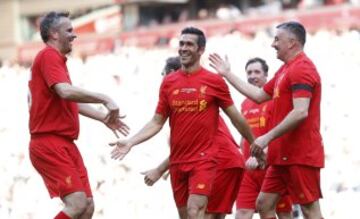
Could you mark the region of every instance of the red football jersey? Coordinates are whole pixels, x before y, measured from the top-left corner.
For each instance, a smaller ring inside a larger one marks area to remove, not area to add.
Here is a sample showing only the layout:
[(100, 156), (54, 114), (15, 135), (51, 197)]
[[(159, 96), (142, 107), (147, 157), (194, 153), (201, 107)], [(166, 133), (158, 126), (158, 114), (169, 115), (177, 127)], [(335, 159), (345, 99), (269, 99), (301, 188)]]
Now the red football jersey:
[[(272, 105), (272, 101), (262, 102), (264, 103), (259, 104), (249, 99), (245, 99), (241, 105), (241, 111), (243, 115), (246, 119), (255, 137), (258, 137), (266, 133), (269, 129), (268, 130), (269, 124), (269, 120), (271, 116)], [(250, 145), (246, 139), (243, 139), (242, 143), (244, 159), (247, 160), (250, 156)]]
[(78, 136), (79, 130), (79, 119), (77, 103), (64, 100), (58, 96), (53, 89), (53, 85), (60, 83), (67, 83), (71, 84), (71, 82), (66, 64), (66, 58), (55, 49), (49, 46), (47, 46), (38, 53), (31, 68), (31, 78), (29, 82), (30, 93), (29, 98), (30, 110), (29, 127), (31, 135), (42, 134), (54, 134), (75, 140)]
[(218, 168), (221, 169), (227, 169), (231, 168), (240, 167), (244, 168), (244, 159), (232, 135), (225, 122), (222, 118), (223, 117), (219, 116), (219, 120), (218, 129), (215, 136), (214, 144), (219, 147), (219, 151), (217, 152), (215, 156), (216, 160), (218, 163)]
[(165, 77), (160, 88), (159, 101), (155, 112), (169, 118), (170, 130), (170, 164), (189, 162), (206, 159), (212, 159), (218, 148), (212, 143), (218, 127), (219, 115), (219, 107), (226, 108), (234, 104), (233, 103), (228, 87), (223, 79), (217, 74), (212, 73), (203, 68), (201, 68), (195, 72), (188, 74), (179, 70)]
[(308, 117), (303, 121), (294, 129), (279, 137), (270, 143), (269, 155), (268, 159), (270, 164), (284, 165), (297, 164), (319, 167), (324, 167), (324, 151), (320, 129), (320, 112), (321, 90), (321, 80), (315, 66), (309, 58), (303, 53), (301, 53), (289, 62), (285, 64), (278, 70), (273, 79), (268, 82), (263, 88), (265, 92), (272, 96), (274, 101), (273, 112), (271, 120), (271, 127), (275, 126), (283, 120), (293, 108), (293, 98), (299, 98), (303, 97), (311, 99), (308, 111)]

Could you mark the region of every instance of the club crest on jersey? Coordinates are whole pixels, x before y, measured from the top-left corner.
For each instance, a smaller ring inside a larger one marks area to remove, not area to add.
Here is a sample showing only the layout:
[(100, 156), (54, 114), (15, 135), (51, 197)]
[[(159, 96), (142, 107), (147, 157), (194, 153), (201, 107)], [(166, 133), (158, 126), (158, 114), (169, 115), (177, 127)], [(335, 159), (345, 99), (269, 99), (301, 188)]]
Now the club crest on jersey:
[(204, 97), (206, 93), (207, 87), (208, 86), (204, 85), (200, 87), (200, 97)]
[(273, 96), (273, 98), (277, 98), (280, 97), (280, 92), (279, 88), (280, 84), (282, 81), (285, 75), (285, 73), (282, 73), (277, 80), (275, 84)]

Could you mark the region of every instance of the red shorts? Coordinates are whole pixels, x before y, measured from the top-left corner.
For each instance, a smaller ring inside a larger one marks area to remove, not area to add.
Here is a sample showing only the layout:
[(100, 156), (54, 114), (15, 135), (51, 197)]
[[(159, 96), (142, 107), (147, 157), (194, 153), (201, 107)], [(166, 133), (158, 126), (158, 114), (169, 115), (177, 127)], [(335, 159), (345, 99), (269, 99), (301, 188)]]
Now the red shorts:
[(30, 159), (34, 167), (42, 177), (47, 188), (51, 198), (56, 197), (60, 197), (62, 198), (71, 193), (81, 191), (85, 192), (88, 197), (92, 197), (92, 194), (86, 168), (85, 167), (80, 153), (76, 145), (72, 141), (62, 137), (53, 135), (46, 135), (39, 137), (41, 136), (32, 137), (29, 149), (30, 155)]
[(239, 190), (244, 170), (245, 169), (238, 167), (240, 168), (234, 168), (218, 170), (216, 174), (215, 180), (213, 185), (213, 189), (208, 202), (207, 208), (207, 212), (214, 213), (231, 214), (233, 205)]
[(320, 185), (320, 168), (301, 165), (297, 165), (283, 166), (275, 165), (269, 167), (264, 180), (261, 190), (262, 192), (271, 193), (275, 193), (284, 194), (288, 193), (295, 204), (307, 204), (316, 201), (322, 197)]
[(216, 173), (216, 162), (212, 160), (204, 160), (200, 161), (182, 164), (175, 164), (170, 166), (170, 175), (172, 188), (175, 201), (177, 207), (179, 208), (183, 207), (187, 205), (187, 201), (190, 194), (195, 194), (209, 196), (211, 192), (214, 180)]
[[(261, 190), (262, 184), (267, 170), (253, 170), (255, 171), (246, 170), (243, 178), (237, 198), (236, 205), (236, 209), (256, 209), (256, 200)], [(277, 204), (276, 208), (276, 212), (292, 212), (292, 202), (289, 196), (286, 195), (281, 197), (281, 198)]]

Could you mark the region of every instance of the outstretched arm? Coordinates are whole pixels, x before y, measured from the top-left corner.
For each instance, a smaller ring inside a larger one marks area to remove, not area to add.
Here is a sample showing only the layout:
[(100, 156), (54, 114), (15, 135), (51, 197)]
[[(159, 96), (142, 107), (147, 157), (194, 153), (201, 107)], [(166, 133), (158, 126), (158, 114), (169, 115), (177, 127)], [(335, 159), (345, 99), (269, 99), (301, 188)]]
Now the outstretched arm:
[(241, 135), (250, 143), (251, 143), (254, 141), (254, 137), (250, 128), (246, 121), (246, 120), (236, 108), (233, 104), (225, 109), (223, 109), (224, 111), (230, 119), (232, 123)]
[(161, 130), (163, 126), (166, 121), (167, 117), (165, 118), (160, 114), (155, 114), (151, 121), (150, 121), (136, 134), (132, 137), (126, 140), (119, 139), (116, 141), (109, 144), (111, 146), (116, 146), (114, 150), (111, 153), (111, 157), (114, 159), (118, 159), (122, 160), (130, 150), (132, 147), (145, 141), (149, 139), (155, 135)]
[(109, 118), (110, 122), (114, 122), (119, 116), (119, 108), (115, 102), (109, 97), (106, 95), (99, 93), (88, 91), (84, 89), (76, 87), (68, 83), (58, 83), (53, 86), (54, 91), (63, 99), (75, 102), (82, 103), (100, 103), (104, 105), (109, 111)]
[(210, 66), (212, 67), (221, 75), (237, 90), (242, 94), (249, 98), (258, 103), (262, 103), (263, 102), (271, 99), (271, 97), (265, 92), (262, 89), (248, 83), (242, 80), (234, 74), (231, 71), (231, 67), (227, 57), (223, 60), (218, 54), (214, 53), (210, 54), (209, 58), (210, 62)]
[(144, 181), (146, 185), (151, 186), (157, 182), (160, 178), (169, 168), (169, 158), (166, 158), (159, 166), (153, 169), (151, 169), (143, 172), (141, 173), (145, 175), (144, 177)]
[(110, 122), (109, 118), (109, 114), (107, 114), (101, 111), (96, 109), (88, 104), (82, 103), (78, 103), (79, 111), (80, 114), (89, 118), (99, 121), (103, 123), (117, 135), (116, 131), (120, 132), (122, 135), (127, 136), (129, 132), (129, 128), (121, 119), (125, 118), (125, 116), (120, 117), (120, 116), (115, 120), (111, 122)]

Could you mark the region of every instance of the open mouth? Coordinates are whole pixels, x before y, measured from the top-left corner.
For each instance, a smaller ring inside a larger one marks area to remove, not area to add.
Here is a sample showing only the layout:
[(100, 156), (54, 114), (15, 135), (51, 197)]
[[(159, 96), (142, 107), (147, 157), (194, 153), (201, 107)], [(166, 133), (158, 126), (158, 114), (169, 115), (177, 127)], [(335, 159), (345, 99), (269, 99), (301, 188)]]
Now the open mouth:
[(181, 54), (180, 57), (181, 60), (186, 60), (191, 58), (191, 55), (189, 54)]

